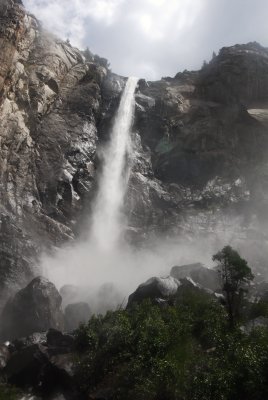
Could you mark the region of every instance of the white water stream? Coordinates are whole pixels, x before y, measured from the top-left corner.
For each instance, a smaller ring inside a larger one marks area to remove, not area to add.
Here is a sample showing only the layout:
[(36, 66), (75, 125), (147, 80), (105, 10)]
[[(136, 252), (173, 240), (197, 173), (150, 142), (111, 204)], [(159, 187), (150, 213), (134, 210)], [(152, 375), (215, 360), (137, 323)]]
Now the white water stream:
[(101, 250), (111, 250), (118, 244), (122, 230), (122, 208), (128, 181), (128, 167), (126, 164), (126, 158), (128, 151), (131, 147), (131, 142), (130, 133), (135, 107), (135, 98), (134, 94), (137, 83), (137, 78), (130, 77), (127, 81), (114, 122), (109, 143), (103, 152), (103, 168), (102, 173), (99, 179), (99, 190), (93, 208), (90, 241)]

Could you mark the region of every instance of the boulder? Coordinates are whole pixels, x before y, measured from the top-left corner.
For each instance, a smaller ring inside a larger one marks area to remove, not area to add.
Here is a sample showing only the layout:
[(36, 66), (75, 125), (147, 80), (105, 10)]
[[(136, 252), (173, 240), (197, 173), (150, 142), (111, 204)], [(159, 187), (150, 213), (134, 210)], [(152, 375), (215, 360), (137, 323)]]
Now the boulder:
[(203, 286), (188, 276), (177, 279), (172, 276), (168, 276), (163, 278), (155, 277), (151, 278), (144, 283), (138, 286), (138, 288), (130, 295), (128, 299), (127, 308), (131, 308), (135, 303), (139, 304), (145, 299), (151, 299), (154, 303), (159, 305), (172, 304), (179, 302), (183, 300), (186, 293), (190, 293), (201, 292), (222, 303), (223, 301), (223, 297), (221, 294), (217, 293), (210, 289)]
[[(40, 394), (42, 398), (56, 399), (57, 398), (76, 399), (76, 386), (73, 378), (74, 376), (76, 355), (71, 351), (73, 350), (74, 338), (59, 331), (50, 329), (45, 336), (46, 340), (38, 343), (38, 339), (44, 339), (43, 334), (39, 336), (33, 335), (20, 340), (24, 347), (19, 346), (18, 340), (11, 343), (9, 347), (12, 349), (8, 358), (4, 369), (4, 373), (8, 383), (27, 389), (31, 387), (32, 392)], [(62, 397), (57, 397), (60, 393)]]
[(71, 331), (77, 328), (78, 328), (81, 323), (86, 323), (90, 317), (91, 313), (90, 307), (89, 307), (88, 303), (84, 302), (77, 302), (79, 303), (68, 304), (66, 308), (65, 309), (64, 318), (65, 316), (65, 328), (67, 331)]
[(192, 299), (192, 296), (198, 295), (204, 296), (211, 299), (212, 301), (219, 302), (224, 305), (224, 299), (222, 294), (216, 293), (212, 290), (204, 287), (198, 283), (196, 283), (193, 279), (189, 277), (179, 279), (180, 285), (178, 288), (174, 302), (177, 304), (185, 304)]
[(9, 339), (13, 339), (29, 335), (35, 332), (42, 332), (51, 328), (63, 329), (64, 323), (63, 314), (61, 308), (61, 304), (62, 300), (60, 295), (53, 283), (43, 277), (36, 277), (26, 287), (15, 294), (15, 296), (8, 301), (3, 310), (1, 317), (1, 335), (4, 340)]
[(139, 285), (137, 289), (129, 296), (128, 301), (127, 308), (131, 307), (135, 303), (141, 303), (145, 299), (150, 299), (158, 303), (163, 300), (167, 300), (175, 295), (180, 285), (180, 282), (172, 276), (164, 277), (161, 278), (157, 277), (153, 277), (147, 280), (146, 282)]
[(36, 386), (39, 384), (42, 374), (44, 367), (49, 363), (48, 355), (46, 351), (46, 347), (40, 344), (33, 344), (24, 348), (19, 351), (15, 351), (12, 355), (5, 369), (5, 374), (9, 383), (19, 385), (19, 386), (30, 385)]
[(177, 279), (181, 279), (189, 277), (196, 283), (200, 285), (204, 288), (209, 289), (213, 291), (219, 291), (220, 287), (220, 281), (218, 273), (215, 269), (209, 269), (205, 267), (200, 263), (194, 263), (190, 264), (172, 267), (170, 274), (173, 277)]
[(45, 332), (39, 333), (40, 332), (36, 332), (26, 337), (21, 338), (13, 340), (12, 343), (9, 343), (9, 349), (10, 349), (12, 353), (16, 351), (19, 351), (34, 344), (46, 345), (46, 334)]

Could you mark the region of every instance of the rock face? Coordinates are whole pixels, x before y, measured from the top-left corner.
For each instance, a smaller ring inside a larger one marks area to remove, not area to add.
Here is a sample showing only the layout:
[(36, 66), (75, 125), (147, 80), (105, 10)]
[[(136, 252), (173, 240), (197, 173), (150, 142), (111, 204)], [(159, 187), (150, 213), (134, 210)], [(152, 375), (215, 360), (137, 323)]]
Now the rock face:
[(3, 310), (1, 317), (1, 338), (4, 340), (8, 340), (29, 335), (35, 332), (43, 332), (50, 328), (64, 329), (64, 325), (63, 314), (61, 308), (61, 304), (62, 300), (60, 295), (54, 285), (46, 279), (42, 277), (38, 277), (33, 279), (28, 286), (21, 290), (12, 298), (8, 301)]
[(203, 68), (200, 74), (201, 78), (198, 83), (197, 88), (198, 93), (204, 98), (224, 104), (235, 104), (239, 103), (248, 109), (259, 103), (267, 104), (268, 98), (267, 92), (268, 88), (268, 78), (266, 73), (268, 66), (268, 56), (267, 49), (263, 47), (256, 42), (252, 42), (245, 45), (237, 45), (230, 47), (226, 47), (221, 49), (217, 57), (213, 58), (210, 63)]
[(70, 240), (75, 236), (77, 216), (84, 206), (84, 199), (91, 196), (95, 170), (94, 161), (97, 139), (97, 131), (96, 124), (100, 117), (101, 93), (101, 85), (107, 74), (107, 69), (96, 62), (87, 62), (80, 51), (43, 30), (35, 17), (27, 13), (20, 2), (2, 0), (0, 6), (0, 170), (0, 253), (1, 293), (5, 287), (13, 290), (26, 284), (33, 275), (33, 267), (36, 263), (36, 258), (41, 249)]
[[(37, 273), (38, 257), (42, 251), (74, 239), (83, 227), (84, 216), (88, 214), (96, 186), (96, 172), (101, 161), (96, 146), (109, 137), (109, 129), (126, 79), (108, 71), (106, 60), (82, 52), (44, 30), (34, 16), (26, 12), (20, 1), (2, 0), (0, 4), (0, 242), (0, 310), (8, 292), (24, 287)], [(267, 246), (262, 231), (266, 230), (268, 210), (267, 152), (268, 148), (267, 124), (268, 50), (255, 43), (223, 48), (201, 71), (179, 73), (173, 78), (165, 78), (155, 82), (139, 81), (136, 97), (136, 109), (133, 133), (132, 169), (126, 199), (126, 213), (129, 220), (128, 239), (137, 242), (144, 242), (148, 237), (160, 234), (193, 236), (213, 233), (217, 227), (238, 217), (237, 225), (250, 240), (261, 242), (263, 250)], [(259, 250), (248, 260), (265, 267), (267, 262)], [(256, 228), (261, 226), (260, 235), (256, 239)]]
[(263, 215), (267, 206), (267, 193), (260, 181), (264, 182), (268, 144), (264, 119), (267, 106), (267, 92), (268, 50), (255, 43), (222, 49), (217, 57), (200, 71), (179, 73), (173, 78), (165, 78), (156, 82), (139, 81), (139, 92), (136, 97), (137, 104), (136, 115), (136, 151), (128, 196), (130, 220), (134, 226), (141, 227), (144, 220), (153, 229), (163, 231), (172, 230), (176, 233), (193, 233), (193, 223), (197, 229), (211, 231), (217, 222), (223, 220), (223, 215), (237, 214), (237, 208), (242, 212), (248, 223), (257, 216)]

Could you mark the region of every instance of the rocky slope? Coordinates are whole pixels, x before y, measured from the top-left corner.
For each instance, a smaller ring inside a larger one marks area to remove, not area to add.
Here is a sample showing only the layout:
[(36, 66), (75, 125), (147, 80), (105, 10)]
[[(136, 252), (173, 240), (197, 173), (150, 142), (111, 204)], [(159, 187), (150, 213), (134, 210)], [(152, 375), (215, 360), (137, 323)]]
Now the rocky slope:
[[(0, 4), (0, 110), (0, 277), (2, 297), (6, 288), (23, 287), (36, 272), (37, 259), (42, 250), (74, 239), (79, 233), (84, 218), (88, 213), (96, 185), (96, 171), (100, 164), (96, 151), (98, 142), (106, 140), (125, 80), (109, 71), (104, 60), (90, 55), (85, 58), (82, 52), (44, 30), (34, 16), (26, 12), (20, 1), (2, 0)], [(268, 50), (255, 43), (222, 49), (217, 57), (200, 71), (179, 73), (173, 78), (166, 78), (156, 82), (139, 81), (136, 96), (136, 114), (133, 132), (132, 169), (126, 203), (126, 212), (129, 218), (129, 237), (139, 243), (151, 235), (162, 233), (191, 235), (215, 230), (218, 224), (238, 215), (248, 233), (261, 224), (266, 229), (267, 191), (267, 120)], [(260, 247), (266, 245), (266, 238), (262, 236)]]

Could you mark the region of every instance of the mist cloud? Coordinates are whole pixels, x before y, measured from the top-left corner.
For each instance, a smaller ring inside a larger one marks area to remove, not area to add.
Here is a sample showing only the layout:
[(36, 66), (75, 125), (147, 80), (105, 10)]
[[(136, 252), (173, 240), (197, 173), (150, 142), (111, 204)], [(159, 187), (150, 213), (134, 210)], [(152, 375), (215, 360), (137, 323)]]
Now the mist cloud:
[[(240, 219), (229, 218), (225, 215), (224, 224), (222, 219), (213, 229), (211, 233), (204, 236), (204, 232), (199, 232), (198, 227), (191, 234), (171, 237), (160, 236), (152, 238), (144, 243), (145, 247), (135, 247), (121, 241), (120, 246), (104, 250), (97, 248), (88, 237), (57, 249), (51, 254), (45, 253), (41, 256), (39, 266), (41, 273), (56, 285), (58, 289), (66, 285), (73, 285), (78, 289), (74, 298), (70, 299), (70, 302), (87, 301), (94, 312), (103, 312), (126, 304), (128, 297), (140, 284), (153, 276), (167, 276), (173, 266), (200, 262), (209, 267), (213, 267), (212, 256), (225, 245), (230, 244), (236, 248), (244, 256), (248, 256), (245, 250), (249, 247), (252, 251), (252, 246), (248, 246), (240, 227), (241, 223)], [(252, 253), (253, 258), (257, 255)]]

